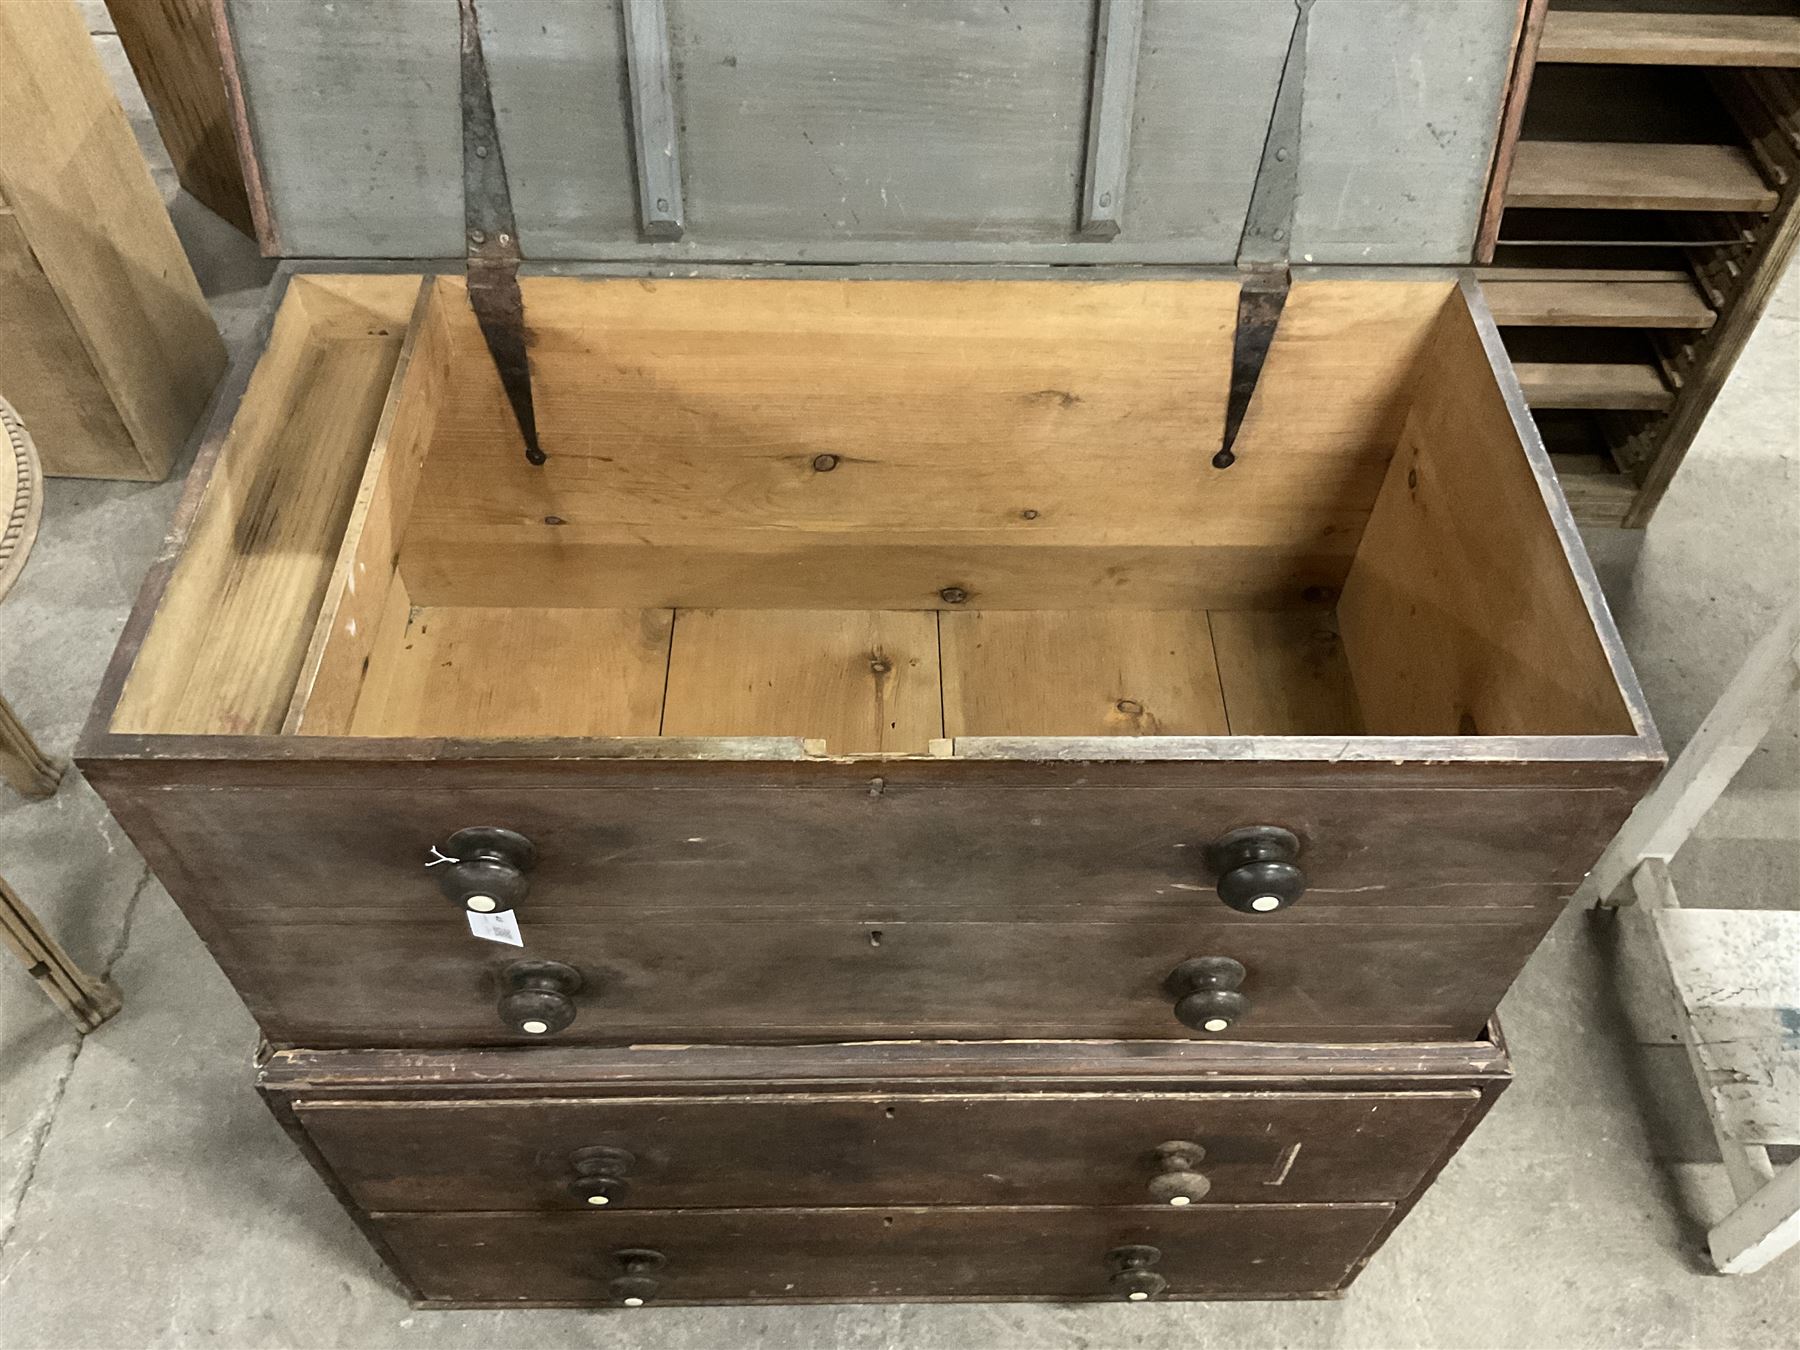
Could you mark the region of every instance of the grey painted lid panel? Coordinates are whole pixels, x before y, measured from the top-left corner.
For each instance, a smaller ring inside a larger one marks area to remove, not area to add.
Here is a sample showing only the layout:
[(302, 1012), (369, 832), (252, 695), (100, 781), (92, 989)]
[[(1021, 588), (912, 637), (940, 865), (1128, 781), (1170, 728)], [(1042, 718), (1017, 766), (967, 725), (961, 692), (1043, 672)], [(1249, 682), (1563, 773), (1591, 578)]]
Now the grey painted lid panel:
[(1471, 258), (1510, 64), (1511, 35), (1519, 13), (1517, 0), (1317, 0), (1311, 18), (1293, 257), (1324, 264), (1464, 263)]
[(334, 0), (230, 0), (230, 12), (253, 134), (284, 253), (296, 256), (447, 256), (461, 254), (461, 150), (457, 12), (454, 0)]
[(582, 259), (639, 242), (639, 221), (622, 24), (615, 4), (605, 0), (490, 0), (480, 8), (489, 75), (523, 248), (531, 258)]
[[(668, 0), (687, 228), (684, 241), (658, 244), (641, 239), (619, 0), (483, 0), (484, 41), (523, 248), (527, 258), (722, 258), (1226, 263), (1235, 257), (1294, 11), (1292, 0), (1146, 0), (1121, 234), (1106, 244), (1077, 239), (1095, 19), (1093, 0)], [(285, 253), (303, 256), (456, 256), (462, 251), (456, 7), (452, 0), (229, 0), (250, 118)], [(1470, 256), (1502, 93), (1517, 0), (1318, 0), (1312, 18), (1295, 258), (1327, 263), (1456, 263)]]
[(1230, 0), (1226, 3), (1195, 3), (1191, 0), (1150, 0), (1146, 3), (1122, 229), (1113, 246), (1122, 250), (1154, 241), (1190, 240), (1196, 261), (1225, 264), (1236, 256), (1295, 15), (1293, 0)]
[(953, 3), (838, 0), (828, 5), (777, 0), (669, 0), (690, 227), (696, 240), (1062, 240), (1073, 235), (1082, 169), (1093, 14), (1089, 0), (957, 0)]

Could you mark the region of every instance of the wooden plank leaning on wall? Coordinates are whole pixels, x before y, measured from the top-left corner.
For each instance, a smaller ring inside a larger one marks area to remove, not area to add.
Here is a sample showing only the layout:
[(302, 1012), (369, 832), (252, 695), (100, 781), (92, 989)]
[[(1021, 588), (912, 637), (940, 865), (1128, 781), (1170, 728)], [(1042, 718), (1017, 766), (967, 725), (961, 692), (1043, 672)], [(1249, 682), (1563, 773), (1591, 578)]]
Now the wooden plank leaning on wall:
[(48, 475), (161, 480), (198, 420), (225, 365), (225, 349), (158, 191), (100, 63), (80, 13), (69, 0), (0, 6), (0, 49), (7, 57), (7, 78), (0, 82), (0, 184), (8, 226), (0, 236), (7, 272), (32, 277), (32, 304), (0, 306), (0, 390), (31, 428)]

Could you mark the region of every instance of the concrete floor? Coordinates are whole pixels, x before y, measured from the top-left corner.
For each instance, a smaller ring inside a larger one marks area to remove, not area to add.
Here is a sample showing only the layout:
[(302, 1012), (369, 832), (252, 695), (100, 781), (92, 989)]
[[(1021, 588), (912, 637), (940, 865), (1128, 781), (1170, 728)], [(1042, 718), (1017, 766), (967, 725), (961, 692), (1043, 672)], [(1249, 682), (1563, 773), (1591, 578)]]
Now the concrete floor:
[[(1580, 912), (1565, 914), (1502, 1008), (1519, 1080), (1344, 1301), (1326, 1304), (887, 1307), (415, 1314), (249, 1088), (254, 1026), (172, 904), (78, 775), (49, 802), (25, 804), (0, 790), (0, 869), (81, 962), (110, 973), (126, 999), (119, 1018), (82, 1043), (20, 972), (0, 959), (0, 1350), (86, 1346), (557, 1346), (598, 1342), (679, 1347), (1016, 1347), (1411, 1346), (1791, 1346), (1800, 1317), (1800, 1264), (1793, 1255), (1759, 1275), (1732, 1280), (1704, 1273), (1702, 1234), (1727, 1198), (1678, 1050), (1642, 1044), (1620, 1013), (1612, 933)], [(1588, 540), (1666, 741), (1678, 749), (1800, 576), (1800, 274), (1789, 278), (1653, 526), (1642, 535), (1598, 532)], [(180, 483), (152, 486), (51, 481), (42, 533), (22, 581), (0, 608), (0, 686), (53, 755), (68, 754), (142, 575), (158, 547)], [(1688, 904), (1800, 906), (1800, 718), (1789, 717), (1755, 757), (1675, 868)], [(180, 196), (173, 208), (234, 350), (245, 340), (263, 268), (244, 241)]]

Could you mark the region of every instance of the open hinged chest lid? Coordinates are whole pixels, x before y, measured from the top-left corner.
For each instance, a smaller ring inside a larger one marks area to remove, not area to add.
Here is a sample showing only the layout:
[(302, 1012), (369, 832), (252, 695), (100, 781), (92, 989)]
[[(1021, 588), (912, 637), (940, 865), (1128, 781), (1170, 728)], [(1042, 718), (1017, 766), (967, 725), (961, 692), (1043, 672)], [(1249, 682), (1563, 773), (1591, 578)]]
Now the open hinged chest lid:
[[(474, 0), (524, 258), (535, 261), (651, 259), (970, 263), (1115, 262), (1222, 264), (1235, 260), (1299, 9), (1294, 0), (638, 0)], [(450, 0), (349, 0), (331, 5), (275, 0), (215, 0), (261, 239), (271, 256), (444, 258), (464, 252), (458, 5)], [(1292, 249), (1294, 261), (1352, 265), (1468, 263), (1473, 250), (1522, 9), (1517, 0), (1308, 0), (1303, 133)]]

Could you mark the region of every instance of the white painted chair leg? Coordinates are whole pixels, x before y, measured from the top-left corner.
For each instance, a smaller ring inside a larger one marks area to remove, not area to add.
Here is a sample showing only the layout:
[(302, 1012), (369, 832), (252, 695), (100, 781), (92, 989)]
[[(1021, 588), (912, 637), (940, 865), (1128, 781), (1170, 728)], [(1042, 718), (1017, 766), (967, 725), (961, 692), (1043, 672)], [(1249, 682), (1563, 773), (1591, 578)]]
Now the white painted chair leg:
[(1791, 605), (1752, 650), (1744, 664), (1687, 745), (1651, 792), (1642, 800), (1577, 892), (1576, 901), (1582, 904), (1626, 905), (1634, 901), (1628, 879), (1643, 859), (1671, 859), (1764, 738), (1800, 682), (1800, 600)]
[(1747, 1274), (1761, 1269), (1800, 1243), (1800, 1160), (1787, 1164), (1708, 1233), (1711, 1255), (1717, 1269), (1723, 1274)]

